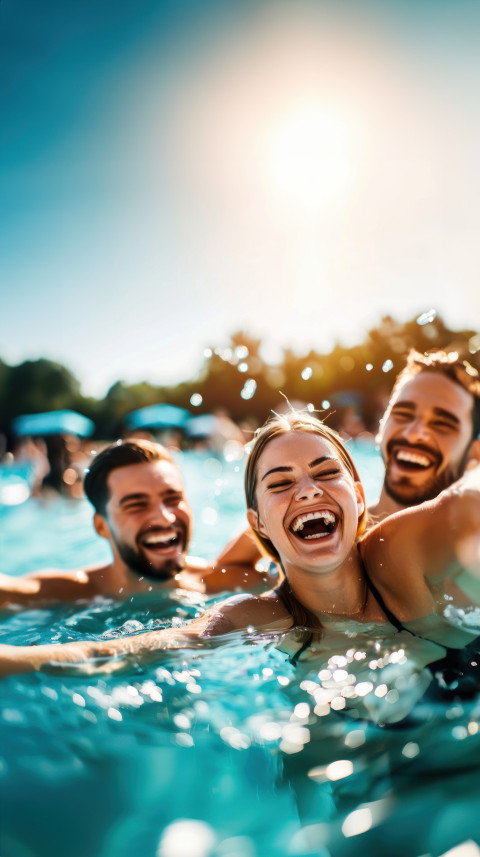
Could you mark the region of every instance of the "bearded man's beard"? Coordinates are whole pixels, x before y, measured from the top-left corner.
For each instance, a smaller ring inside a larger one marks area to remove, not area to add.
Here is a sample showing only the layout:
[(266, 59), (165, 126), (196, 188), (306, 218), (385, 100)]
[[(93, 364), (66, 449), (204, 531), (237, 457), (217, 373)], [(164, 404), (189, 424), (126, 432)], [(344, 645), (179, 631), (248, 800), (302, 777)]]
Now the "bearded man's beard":
[(179, 572), (184, 568), (183, 558), (184, 554), (181, 555), (181, 560), (177, 557), (165, 558), (160, 566), (156, 567), (139, 551), (124, 543), (119, 541), (115, 541), (116, 547), (121, 558), (128, 568), (140, 577), (144, 577), (150, 580), (158, 582), (164, 582), (172, 579)]
[(397, 504), (404, 506), (413, 506), (434, 499), (438, 494), (456, 481), (464, 473), (469, 456), (469, 447), (465, 453), (459, 465), (455, 468), (445, 468), (442, 472), (438, 472), (422, 485), (412, 485), (407, 476), (401, 478), (394, 481), (390, 479), (390, 469), (387, 463), (384, 483), (386, 492)]

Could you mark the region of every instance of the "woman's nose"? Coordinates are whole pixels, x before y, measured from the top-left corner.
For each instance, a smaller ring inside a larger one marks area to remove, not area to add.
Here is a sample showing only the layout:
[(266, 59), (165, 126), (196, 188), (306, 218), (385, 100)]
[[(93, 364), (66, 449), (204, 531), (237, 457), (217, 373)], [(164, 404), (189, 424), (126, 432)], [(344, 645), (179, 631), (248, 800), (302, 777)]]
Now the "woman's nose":
[(324, 492), (317, 482), (309, 477), (305, 477), (298, 485), (296, 493), (296, 499), (312, 499), (317, 496), (322, 496)]

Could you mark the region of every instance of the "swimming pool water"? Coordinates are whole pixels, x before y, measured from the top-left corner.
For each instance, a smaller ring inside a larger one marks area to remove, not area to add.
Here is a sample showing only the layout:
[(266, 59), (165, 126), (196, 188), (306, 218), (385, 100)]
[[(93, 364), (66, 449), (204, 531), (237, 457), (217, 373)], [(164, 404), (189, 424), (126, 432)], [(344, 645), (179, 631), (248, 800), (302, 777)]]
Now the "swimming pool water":
[[(152, 664), (123, 663), (123, 670), (109, 674), (68, 667), (3, 680), (0, 686), (0, 857), (132, 857), (284, 857), (310, 855), (321, 857), (441, 855), (470, 839), (463, 857), (473, 857), (480, 834), (478, 806), (480, 699), (434, 701), (417, 692), (420, 673), (406, 647), (364, 637), (353, 627), (335, 640), (335, 648), (294, 667), (281, 650), (281, 635), (231, 634), (207, 644), (160, 652)], [(107, 600), (18, 613), (4, 611), (0, 620), (0, 641), (20, 644), (112, 636), (184, 621), (204, 609), (204, 598), (180, 592), (174, 596), (117, 603)], [(86, 502), (31, 501), (1, 511), (2, 571), (15, 574), (41, 567), (71, 568), (108, 559), (108, 546), (92, 534), (90, 508)], [(211, 557), (244, 522), (241, 463), (185, 455), (180, 459), (196, 520), (193, 552)], [(372, 500), (382, 471), (377, 457), (366, 448), (353, 451)], [(408, 702), (406, 719), (380, 725), (362, 704), (396, 710), (395, 694)], [(356, 686), (353, 698), (341, 691)], [(372, 671), (372, 658), (382, 665)]]

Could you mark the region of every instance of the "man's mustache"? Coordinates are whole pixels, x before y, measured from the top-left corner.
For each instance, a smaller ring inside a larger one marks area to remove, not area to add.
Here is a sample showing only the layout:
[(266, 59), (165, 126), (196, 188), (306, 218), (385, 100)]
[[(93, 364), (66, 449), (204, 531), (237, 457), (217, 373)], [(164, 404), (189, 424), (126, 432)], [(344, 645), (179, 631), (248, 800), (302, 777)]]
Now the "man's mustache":
[(440, 463), (442, 459), (437, 450), (433, 449), (427, 445), (422, 443), (410, 444), (409, 442), (405, 441), (392, 440), (387, 446), (387, 454), (390, 455), (397, 450), (405, 450), (413, 452), (411, 453), (420, 452), (424, 452), (429, 457), (433, 458), (437, 463)]

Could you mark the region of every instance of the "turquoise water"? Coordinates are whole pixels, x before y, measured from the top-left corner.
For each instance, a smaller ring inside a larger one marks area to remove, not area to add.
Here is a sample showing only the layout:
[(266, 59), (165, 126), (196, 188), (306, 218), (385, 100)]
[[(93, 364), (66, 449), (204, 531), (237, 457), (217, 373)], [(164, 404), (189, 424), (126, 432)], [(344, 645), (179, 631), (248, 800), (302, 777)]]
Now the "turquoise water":
[[(424, 694), (427, 683), (414, 647), (398, 634), (383, 640), (372, 630), (351, 623), (328, 637), (311, 658), (294, 667), (281, 649), (287, 644), (280, 636), (235, 633), (201, 646), (161, 652), (153, 664), (141, 667), (127, 662), (119, 673), (86, 675), (73, 667), (6, 679), (1, 684), (0, 730), (0, 857), (131, 857), (260, 857), (382, 855), (397, 857), (437, 856), (468, 840), (479, 843), (478, 783), (480, 699), (435, 701)], [(32, 500), (1, 510), (2, 571), (15, 574), (41, 567), (71, 568), (108, 559), (108, 546), (92, 534), (90, 508), (86, 502)], [(22, 644), (108, 637), (185, 621), (206, 606), (201, 596), (181, 594), (118, 604), (108, 600), (19, 613), (3, 613), (0, 620), (0, 641)], [(242, 463), (184, 455), (181, 462), (196, 519), (192, 552), (212, 558), (226, 540), (243, 526)], [(353, 449), (371, 500), (376, 495), (382, 467), (371, 449)]]

